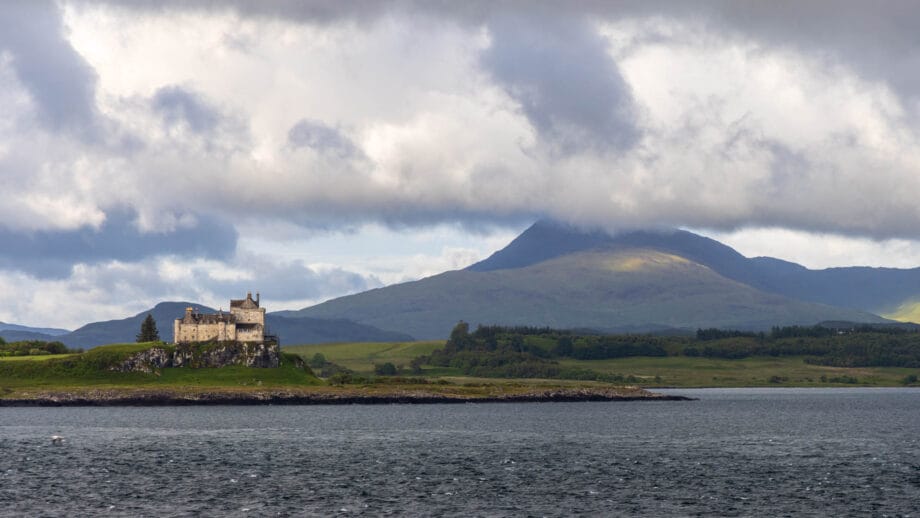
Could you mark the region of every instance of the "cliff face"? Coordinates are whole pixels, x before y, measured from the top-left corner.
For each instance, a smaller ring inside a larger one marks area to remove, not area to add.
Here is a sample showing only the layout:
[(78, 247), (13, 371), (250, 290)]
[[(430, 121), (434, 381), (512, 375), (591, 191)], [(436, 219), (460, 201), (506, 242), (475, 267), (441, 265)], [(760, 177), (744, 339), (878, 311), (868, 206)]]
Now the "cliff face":
[(277, 344), (227, 342), (214, 344), (181, 344), (174, 346), (155, 346), (132, 355), (110, 368), (110, 370), (122, 372), (141, 372), (150, 373), (157, 369), (175, 367), (198, 368), (210, 368), (237, 365), (258, 368), (276, 368), (280, 366), (280, 352)]

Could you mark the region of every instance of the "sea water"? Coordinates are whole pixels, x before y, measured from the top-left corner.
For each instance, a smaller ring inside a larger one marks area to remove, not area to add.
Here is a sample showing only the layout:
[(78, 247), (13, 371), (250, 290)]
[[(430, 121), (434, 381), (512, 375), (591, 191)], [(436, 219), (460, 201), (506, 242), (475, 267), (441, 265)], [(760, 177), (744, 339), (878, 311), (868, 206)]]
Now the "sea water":
[[(605, 516), (860, 516), (920, 516), (920, 389), (710, 389), (670, 391), (700, 399), (688, 402), (643, 401), (631, 402), (432, 405), (59, 408), (0, 408), (0, 516), (319, 516), (342, 515), (565, 516), (577, 514)], [(51, 443), (53, 434), (65, 438), (60, 446)]]

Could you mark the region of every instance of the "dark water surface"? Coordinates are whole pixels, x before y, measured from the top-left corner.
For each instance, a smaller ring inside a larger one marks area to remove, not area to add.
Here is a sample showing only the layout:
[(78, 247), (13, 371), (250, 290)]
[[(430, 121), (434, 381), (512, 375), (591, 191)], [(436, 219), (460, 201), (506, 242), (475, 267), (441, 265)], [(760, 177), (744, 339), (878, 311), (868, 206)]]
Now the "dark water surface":
[[(491, 516), (632, 515), (655, 516), (920, 516), (920, 389), (709, 389), (671, 391), (700, 398), (693, 402), (552, 403), (440, 405), (109, 408), (0, 408), (0, 516), (231, 516), (424, 515)], [(62, 446), (51, 445), (52, 434), (66, 437)]]

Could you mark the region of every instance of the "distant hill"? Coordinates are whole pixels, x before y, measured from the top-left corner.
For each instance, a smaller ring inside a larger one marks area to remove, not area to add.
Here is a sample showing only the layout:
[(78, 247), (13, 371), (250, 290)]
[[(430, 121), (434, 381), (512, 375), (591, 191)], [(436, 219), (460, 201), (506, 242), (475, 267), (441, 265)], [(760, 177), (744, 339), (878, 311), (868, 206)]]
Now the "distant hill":
[(25, 331), (7, 330), (5, 331), (0, 331), (0, 336), (7, 342), (12, 342), (32, 340), (47, 341), (51, 341), (58, 340), (60, 335), (56, 336), (47, 334)]
[[(89, 323), (72, 332), (56, 336), (15, 331), (8, 331), (10, 338), (2, 334), (7, 341), (34, 339), (41, 340), (58, 340), (70, 347), (88, 348), (115, 343), (129, 343), (134, 341), (142, 323), (149, 312), (155, 320), (161, 339), (169, 342), (173, 340), (173, 321), (183, 316), (186, 307), (194, 307), (204, 313), (217, 312), (213, 308), (190, 302), (161, 302), (151, 309), (123, 319)], [(344, 319), (323, 319), (307, 318), (294, 320), (271, 313), (266, 315), (266, 326), (269, 331), (280, 336), (282, 345), (354, 341), (411, 341), (412, 337), (404, 333), (384, 331), (365, 324), (360, 324)]]
[(266, 316), (266, 325), (271, 333), (276, 334), (280, 337), (282, 347), (290, 345), (342, 342), (393, 342), (414, 341), (413, 337), (405, 333), (385, 331), (369, 325), (361, 324), (345, 319), (295, 318), (289, 318), (269, 312)]
[(96, 346), (117, 343), (127, 343), (134, 342), (141, 326), (148, 313), (155, 319), (160, 336), (165, 341), (173, 341), (173, 323), (175, 319), (183, 316), (186, 307), (194, 307), (203, 312), (216, 312), (213, 308), (190, 302), (162, 302), (149, 310), (143, 311), (131, 317), (115, 320), (96, 322), (87, 324), (68, 334), (56, 338), (70, 347), (90, 348)]
[(0, 337), (9, 342), (25, 340), (49, 340), (53, 337), (69, 333), (67, 329), (32, 327), (8, 323), (0, 322)]
[(886, 320), (866, 312), (800, 301), (760, 290), (731, 279), (694, 260), (658, 249), (618, 244), (614, 247), (597, 247), (598, 240), (589, 235), (586, 240), (593, 249), (571, 252), (568, 240), (564, 253), (544, 253), (536, 261), (534, 243), (515, 243), (488, 260), (465, 270), (448, 272), (418, 281), (390, 286), (336, 299), (296, 312), (283, 312), (288, 317), (345, 318), (380, 328), (402, 331), (421, 339), (444, 338), (456, 322), (462, 319), (474, 324), (526, 325), (605, 330), (616, 329), (727, 327), (743, 329), (766, 329), (774, 325), (810, 325), (826, 320), (881, 322)]

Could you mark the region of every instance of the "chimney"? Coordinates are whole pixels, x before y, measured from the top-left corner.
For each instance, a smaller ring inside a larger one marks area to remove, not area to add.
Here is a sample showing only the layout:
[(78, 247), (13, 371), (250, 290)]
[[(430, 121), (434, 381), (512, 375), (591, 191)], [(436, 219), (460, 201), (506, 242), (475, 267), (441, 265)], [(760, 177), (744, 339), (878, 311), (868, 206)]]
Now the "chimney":
[(260, 294), (258, 291), (256, 294), (256, 299), (255, 301), (257, 306), (259, 305), (260, 301)]

